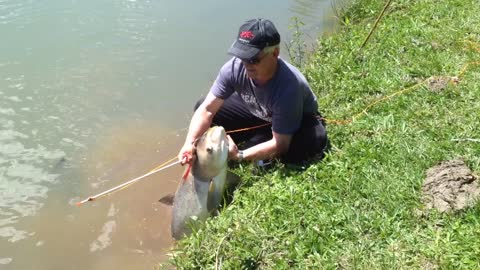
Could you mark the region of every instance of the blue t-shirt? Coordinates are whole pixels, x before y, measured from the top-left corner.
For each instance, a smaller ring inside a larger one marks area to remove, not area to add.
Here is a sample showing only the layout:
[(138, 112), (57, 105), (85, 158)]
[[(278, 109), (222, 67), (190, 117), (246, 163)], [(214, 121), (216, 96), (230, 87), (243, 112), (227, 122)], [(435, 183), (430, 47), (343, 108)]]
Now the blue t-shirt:
[(301, 72), (295, 67), (278, 57), (278, 67), (272, 79), (262, 86), (256, 85), (247, 75), (246, 69), (240, 59), (234, 57), (224, 64), (210, 90), (213, 95), (222, 99), (226, 99), (236, 91), (245, 103), (252, 114), (264, 120), (272, 123), (272, 130), (277, 133), (282, 134), (294, 134), (299, 128), (304, 114), (315, 113), (319, 110), (316, 97), (309, 86), (307, 81)]

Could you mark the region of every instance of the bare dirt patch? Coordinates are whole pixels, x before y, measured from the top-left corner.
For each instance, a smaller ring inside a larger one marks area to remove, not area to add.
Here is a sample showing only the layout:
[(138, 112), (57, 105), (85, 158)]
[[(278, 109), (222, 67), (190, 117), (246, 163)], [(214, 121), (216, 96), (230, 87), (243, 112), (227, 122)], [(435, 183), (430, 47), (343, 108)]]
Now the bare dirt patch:
[(427, 209), (435, 208), (442, 212), (458, 211), (471, 206), (479, 199), (480, 193), (480, 187), (477, 178), (462, 160), (455, 159), (457, 160), (445, 161), (427, 170), (427, 176), (424, 182), (422, 189), (423, 194), (422, 199)]
[(433, 76), (429, 78), (428, 77), (426, 84), (428, 89), (433, 92), (440, 92), (446, 89), (449, 83), (454, 84), (454, 85), (458, 84), (458, 78), (456, 77), (442, 76)]

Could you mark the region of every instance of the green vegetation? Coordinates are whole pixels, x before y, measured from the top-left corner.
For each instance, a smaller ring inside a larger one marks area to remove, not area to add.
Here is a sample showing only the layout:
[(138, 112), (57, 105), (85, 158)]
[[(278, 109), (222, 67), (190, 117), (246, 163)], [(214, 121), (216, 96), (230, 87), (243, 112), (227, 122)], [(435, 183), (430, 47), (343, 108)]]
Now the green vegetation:
[[(462, 158), (478, 176), (480, 169), (480, 83), (480, 63), (471, 64), (461, 73), (467, 63), (480, 60), (480, 4), (477, 0), (397, 0), (392, 3), (364, 48), (360, 48), (386, 2), (377, 0), (357, 0), (341, 13), (342, 26), (332, 36), (322, 37), (303, 69), (318, 97), (322, 113), (330, 120), (353, 120), (348, 123), (329, 122), (328, 129), (333, 148), (325, 159), (302, 170), (279, 165), (275, 169), (251, 175), (251, 166), (236, 168), (246, 183), (235, 192), (234, 200), (219, 216), (208, 220), (205, 226), (188, 238), (179, 242), (171, 262), (180, 269), (332, 269), (480, 269), (480, 204), (461, 213), (445, 214), (422, 211), (421, 187), (427, 169), (444, 160)], [(431, 76), (451, 81), (435, 89), (428, 87)], [(457, 75), (458, 83), (449, 80)]]

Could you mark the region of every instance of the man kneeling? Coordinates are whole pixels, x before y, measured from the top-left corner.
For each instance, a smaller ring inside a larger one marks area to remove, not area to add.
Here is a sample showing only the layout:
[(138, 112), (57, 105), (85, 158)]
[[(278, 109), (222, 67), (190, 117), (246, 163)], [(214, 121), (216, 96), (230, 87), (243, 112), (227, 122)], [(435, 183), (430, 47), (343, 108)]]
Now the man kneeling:
[(246, 22), (240, 27), (237, 38), (230, 48), (228, 53), (233, 56), (220, 70), (218, 75), (206, 98), (197, 103), (196, 109), (191, 121), (185, 143), (178, 156), (182, 163), (191, 163), (194, 150), (194, 142), (213, 124), (223, 126), (227, 131), (258, 126), (262, 127), (232, 134), (229, 147), (229, 159), (238, 161), (247, 160), (266, 160), (279, 157), (285, 163), (299, 163), (315, 155), (322, 155), (328, 144), (327, 134), (324, 123), (320, 119), (316, 97), (305, 78), (298, 69), (279, 57), (280, 36), (272, 22), (264, 19), (253, 19)]

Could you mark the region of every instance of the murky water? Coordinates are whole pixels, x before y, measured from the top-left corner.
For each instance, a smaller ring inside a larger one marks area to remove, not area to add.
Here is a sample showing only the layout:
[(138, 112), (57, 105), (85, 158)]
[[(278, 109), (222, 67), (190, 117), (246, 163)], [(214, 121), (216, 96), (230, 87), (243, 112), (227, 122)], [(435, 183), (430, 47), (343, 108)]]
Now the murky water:
[(330, 1), (325, 0), (227, 1), (102, 0), (92, 1), (60, 0), (0, 0), (0, 269), (150, 269), (157, 263), (164, 260), (172, 242), (169, 229), (170, 209), (157, 201), (175, 189), (183, 168), (175, 167), (161, 172), (108, 197), (76, 207), (74, 203), (143, 174), (175, 156), (183, 141), (194, 102), (207, 91), (219, 68), (228, 57), (225, 52), (233, 40), (239, 25), (248, 18), (265, 17), (274, 21), (284, 40), (288, 39), (290, 17), (297, 16), (307, 24), (305, 28), (314, 33), (328, 30), (333, 21)]

